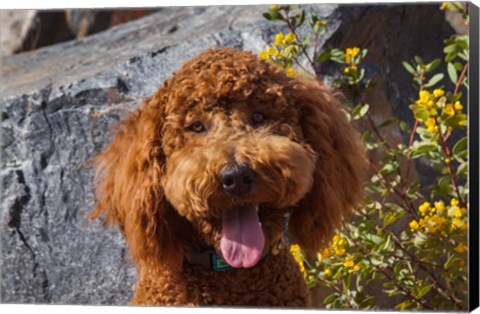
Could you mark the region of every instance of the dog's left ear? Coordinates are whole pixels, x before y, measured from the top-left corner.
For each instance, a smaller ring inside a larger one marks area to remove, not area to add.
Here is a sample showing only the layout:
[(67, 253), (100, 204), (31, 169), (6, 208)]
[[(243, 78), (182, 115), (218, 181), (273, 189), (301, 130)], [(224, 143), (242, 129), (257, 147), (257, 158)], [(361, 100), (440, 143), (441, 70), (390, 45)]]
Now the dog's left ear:
[(291, 92), (300, 111), (300, 125), (302, 129), (305, 143), (309, 145), (316, 153), (318, 158), (313, 176), (314, 182), (311, 191), (307, 193), (294, 210), (290, 219), (289, 229), (294, 241), (302, 246), (307, 253), (313, 254), (326, 245), (332, 237), (334, 231), (359, 203), (362, 197), (363, 183), (363, 177), (365, 170), (365, 153), (358, 134), (348, 120), (342, 105), (330, 90), (316, 81), (301, 81)]
[(92, 215), (92, 219), (103, 216), (105, 224), (118, 225), (129, 245), (131, 255), (139, 268), (146, 264), (150, 270), (155, 267), (162, 267), (167, 264), (171, 267), (181, 267), (186, 238), (190, 235), (188, 226), (166, 199), (161, 182), (164, 174), (165, 157), (162, 148), (162, 127), (164, 123), (165, 116), (164, 112), (165, 102), (163, 95), (165, 89), (161, 88), (154, 97), (144, 101), (141, 107), (134, 112), (126, 119), (118, 125), (112, 143), (91, 161), (96, 164), (97, 170), (96, 176), (97, 186), (96, 197), (98, 201)]

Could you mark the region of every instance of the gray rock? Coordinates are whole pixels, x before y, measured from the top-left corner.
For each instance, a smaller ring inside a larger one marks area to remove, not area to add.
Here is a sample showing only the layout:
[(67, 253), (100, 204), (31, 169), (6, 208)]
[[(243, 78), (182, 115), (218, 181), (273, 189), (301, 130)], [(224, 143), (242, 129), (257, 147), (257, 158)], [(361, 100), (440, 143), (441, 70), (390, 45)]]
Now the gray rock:
[[(136, 273), (128, 257), (128, 250), (118, 231), (101, 227), (98, 222), (89, 223), (88, 216), (94, 204), (92, 180), (93, 171), (83, 164), (105, 147), (111, 137), (111, 129), (128, 111), (137, 107), (143, 98), (153, 93), (166, 78), (185, 61), (208, 48), (226, 46), (257, 52), (273, 41), (273, 35), (280, 31), (289, 32), (283, 25), (266, 21), (260, 14), (266, 10), (265, 6), (225, 6), (221, 7), (201, 7), (167, 8), (147, 17), (95, 35), (7, 58), (2, 60), (1, 109), (1, 158), (2, 198), (0, 210), (1, 232), (1, 301), (8, 303), (102, 304), (127, 304), (131, 296)], [(335, 30), (349, 28), (353, 13), (334, 5), (317, 5), (310, 7), (331, 25), (330, 40), (340, 40)], [(354, 21), (360, 25), (362, 20), (389, 10), (390, 6), (378, 6), (373, 12), (367, 7), (357, 9)], [(389, 87), (392, 102), (405, 98), (403, 93)], [(438, 6), (431, 6), (426, 13), (430, 22)], [(434, 29), (438, 25), (425, 22), (423, 29)], [(386, 65), (380, 57), (375, 66), (383, 69)], [(426, 50), (431, 41), (425, 37)], [(373, 28), (372, 34), (381, 31)]]

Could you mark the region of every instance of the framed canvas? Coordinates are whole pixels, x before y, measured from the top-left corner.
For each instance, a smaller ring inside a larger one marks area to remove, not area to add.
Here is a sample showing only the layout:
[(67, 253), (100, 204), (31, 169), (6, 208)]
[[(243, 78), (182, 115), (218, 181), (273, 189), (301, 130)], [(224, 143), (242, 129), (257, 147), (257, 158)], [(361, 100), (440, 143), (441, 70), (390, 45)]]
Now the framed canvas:
[(148, 306), (245, 308), (386, 311), (472, 311), (478, 307), (479, 288), (478, 145), (478, 70), (479, 8), (474, 2), (338, 3), (295, 3), (184, 5), (92, 8), (2, 9), (0, 22), (2, 55), (0, 83), (1, 125), (1, 307), (13, 304)]

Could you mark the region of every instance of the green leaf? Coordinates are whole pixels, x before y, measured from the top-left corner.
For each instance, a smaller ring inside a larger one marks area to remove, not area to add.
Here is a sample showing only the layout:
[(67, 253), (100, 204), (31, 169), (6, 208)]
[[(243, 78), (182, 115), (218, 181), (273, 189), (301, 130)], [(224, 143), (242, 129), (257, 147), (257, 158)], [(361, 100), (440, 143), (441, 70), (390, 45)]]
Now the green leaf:
[(430, 72), (434, 70), (439, 67), (441, 63), (441, 59), (437, 58), (439, 59), (436, 59), (430, 63), (426, 65), (425, 71), (428, 72)]
[(299, 27), (304, 23), (305, 19), (305, 10), (302, 10), (300, 20), (298, 24), (298, 28)]
[(363, 105), (359, 105), (355, 107), (352, 111), (352, 119), (356, 120), (360, 118), (365, 115), (368, 111), (369, 109), (369, 105), (367, 104)]
[(458, 77), (457, 72), (454, 65), (450, 62), (448, 62), (447, 69), (449, 77), (452, 83), (455, 84), (457, 83)]
[(372, 234), (366, 234), (364, 238), (371, 242), (377, 245), (383, 243), (384, 239), (382, 237)]
[(459, 114), (445, 120), (445, 124), (448, 128), (448, 126), (454, 127), (458, 126), (458, 124), (459, 122), (467, 119), (467, 116), (464, 114)]
[(376, 127), (381, 128), (382, 128), (392, 124), (393, 123), (397, 122), (398, 120), (399, 119), (395, 117), (391, 117), (393, 118), (390, 118), (386, 120)]
[(468, 163), (466, 162), (461, 162), (457, 169), (456, 175), (459, 176), (467, 176), (468, 172)]
[(411, 300), (407, 300), (395, 306), (395, 309), (400, 310), (404, 310), (410, 307), (413, 303)]
[(324, 305), (330, 304), (337, 300), (339, 297), (339, 295), (335, 293), (333, 294), (332, 294), (325, 298), (323, 303), (326, 304)]
[(362, 141), (365, 142), (369, 141), (369, 140), (371, 136), (371, 131), (367, 130), (363, 135), (362, 137)]
[(317, 61), (319, 62), (323, 62), (329, 59), (331, 55), (332, 50), (333, 49), (330, 48), (326, 49), (318, 56)]
[(380, 173), (384, 176), (385, 176), (393, 172), (397, 169), (396, 165), (392, 162), (393, 163), (389, 163), (385, 165), (384, 165), (380, 171)]
[(410, 65), (411, 64), (405, 61), (402, 62), (404, 68), (411, 74), (413, 75), (417, 75), (417, 71), (415, 71), (415, 69)]
[(398, 124), (401, 130), (406, 133), (411, 133), (411, 130), (407, 123), (404, 121), (399, 120)]
[(267, 20), (274, 21), (284, 21), (284, 19), (282, 15), (279, 11), (269, 10), (269, 11), (263, 14), (263, 15)]
[(422, 153), (428, 152), (432, 151), (437, 150), (438, 146), (437, 144), (423, 143), (422, 143), (415, 147), (417, 152)]
[(458, 154), (462, 151), (467, 147), (468, 139), (468, 137), (464, 137), (458, 141), (454, 146), (452, 150), (452, 153), (456, 155), (457, 154)]
[(438, 73), (431, 78), (428, 83), (424, 85), (424, 86), (428, 88), (433, 86), (442, 80), (444, 76), (442, 73)]
[(431, 284), (426, 283), (425, 285), (418, 288), (417, 289), (417, 298), (420, 298), (427, 294), (430, 290), (432, 286)]
[(455, 43), (450, 45), (449, 45), (444, 48), (443, 51), (443, 52), (447, 54), (452, 53), (458, 52), (461, 51), (460, 47)]
[(360, 54), (360, 58), (362, 59), (367, 55), (368, 51), (368, 49), (363, 49)]
[(430, 111), (420, 107), (416, 105), (411, 105), (410, 108), (413, 112), (416, 119), (423, 121), (427, 120), (430, 116)]
[(386, 213), (383, 223), (384, 223), (384, 227), (386, 227), (396, 221), (404, 215), (404, 212), (390, 212), (392, 211)]
[(458, 258), (455, 257), (455, 255), (451, 255), (449, 259), (444, 263), (443, 268), (446, 270), (452, 266), (452, 265), (458, 261)]
[(414, 58), (417, 64), (422, 67), (424, 66), (424, 63), (421, 57), (417, 56), (414, 57)]

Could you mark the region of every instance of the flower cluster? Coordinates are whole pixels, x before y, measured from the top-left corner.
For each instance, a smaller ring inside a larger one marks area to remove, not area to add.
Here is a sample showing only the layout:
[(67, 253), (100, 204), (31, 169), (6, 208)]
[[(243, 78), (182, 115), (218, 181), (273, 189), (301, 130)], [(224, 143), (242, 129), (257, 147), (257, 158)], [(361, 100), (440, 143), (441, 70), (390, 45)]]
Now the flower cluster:
[(261, 59), (270, 60), (277, 64), (281, 66), (285, 69), (287, 76), (291, 77), (297, 75), (298, 73), (292, 66), (292, 58), (298, 54), (298, 47), (295, 43), (296, 35), (292, 33), (285, 35), (281, 32), (275, 36), (275, 41), (265, 50), (260, 51), (259, 55)]
[(422, 232), (432, 234), (438, 234), (441, 236), (445, 236), (455, 230), (459, 229), (462, 231), (466, 231), (468, 227), (468, 223), (466, 221), (466, 208), (459, 207), (459, 201), (454, 198), (450, 201), (450, 206), (447, 208), (442, 200), (433, 203), (433, 207), (430, 202), (425, 202), (418, 207), (421, 217), (419, 220), (412, 220), (409, 225), (412, 232)]
[[(361, 268), (360, 263), (355, 263), (355, 259), (350, 256), (346, 256), (346, 252), (349, 247), (346, 238), (339, 234), (335, 234), (331, 242), (329, 247), (323, 249), (323, 251), (318, 253), (317, 256), (318, 261), (324, 261), (330, 258), (340, 261), (337, 266), (343, 266), (347, 273), (352, 273), (360, 270)], [(333, 273), (330, 267), (325, 266), (324, 271), (325, 276), (330, 277)]]
[(347, 66), (343, 69), (343, 73), (347, 74), (351, 71), (357, 71), (357, 67), (358, 61), (356, 57), (358, 56), (360, 52), (360, 48), (356, 47), (352, 48), (347, 48), (345, 51), (344, 56), (344, 60)]
[(427, 128), (427, 132), (433, 133), (437, 131), (438, 129), (439, 122), (448, 120), (456, 116), (461, 117), (454, 126), (462, 126), (466, 125), (466, 116), (464, 119), (462, 116), (463, 105), (458, 100), (454, 102), (448, 102), (447, 98), (443, 89), (436, 89), (432, 92), (425, 90), (421, 90), (419, 93), (419, 99), (414, 103), (417, 107), (416, 113), (416, 119), (424, 123)]
[(298, 244), (293, 244), (291, 245), (290, 246), (290, 252), (299, 266), (300, 270), (304, 275), (305, 277), (307, 274), (307, 272), (304, 265), (304, 257)]

